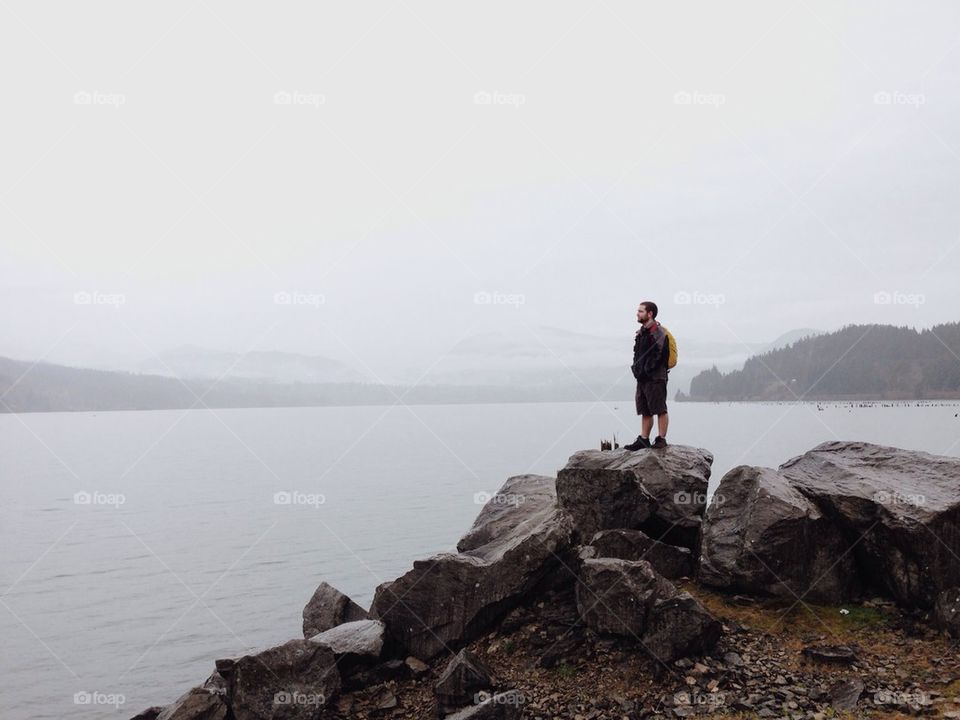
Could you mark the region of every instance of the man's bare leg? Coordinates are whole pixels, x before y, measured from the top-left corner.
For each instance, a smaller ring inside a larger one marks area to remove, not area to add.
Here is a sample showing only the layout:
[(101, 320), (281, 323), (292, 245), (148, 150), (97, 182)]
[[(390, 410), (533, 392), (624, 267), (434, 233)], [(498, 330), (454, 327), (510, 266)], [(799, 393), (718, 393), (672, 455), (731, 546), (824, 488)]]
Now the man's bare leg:
[[(669, 417), (668, 413), (664, 413), (657, 416), (658, 432), (659, 436), (666, 438), (669, 424)], [(652, 430), (652, 417), (651, 419), (650, 427)], [(646, 434), (650, 434), (648, 430)]]
[(651, 415), (649, 416), (642, 416), (642, 427), (641, 436), (644, 438), (649, 438), (651, 432), (653, 427), (653, 416)]

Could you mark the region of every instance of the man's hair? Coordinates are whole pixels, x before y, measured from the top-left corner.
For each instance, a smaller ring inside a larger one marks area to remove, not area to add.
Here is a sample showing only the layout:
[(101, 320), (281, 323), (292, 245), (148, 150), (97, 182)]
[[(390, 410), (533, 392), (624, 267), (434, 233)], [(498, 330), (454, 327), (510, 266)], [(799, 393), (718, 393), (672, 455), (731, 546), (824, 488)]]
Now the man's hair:
[(653, 302), (649, 301), (644, 301), (640, 303), (652, 316), (655, 320), (658, 314), (658, 309), (657, 305)]

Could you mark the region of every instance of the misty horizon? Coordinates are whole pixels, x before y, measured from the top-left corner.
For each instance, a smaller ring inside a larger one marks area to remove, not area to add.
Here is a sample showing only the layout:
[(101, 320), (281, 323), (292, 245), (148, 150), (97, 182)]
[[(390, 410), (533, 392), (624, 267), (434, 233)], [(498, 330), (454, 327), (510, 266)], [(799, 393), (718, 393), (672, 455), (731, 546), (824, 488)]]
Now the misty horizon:
[(831, 331), (855, 322), (927, 327), (957, 319), (959, 105), (953, 80), (960, 63), (952, 29), (960, 11), (946, 2), (917, 18), (890, 2), (869, 9), (815, 2), (784, 8), (753, 2), (733, 23), (725, 8), (700, 8), (700, 23), (691, 25), (682, 9), (625, 5), (551, 5), (550, 13), (518, 12), (504, 26), (489, 12), (470, 14), (466, 25), (442, 9), (400, 4), (339, 10), (335, 25), (316, 7), (291, 27), (283, 13), (263, 18), (213, 3), (152, 9), (119, 36), (80, 8), (64, 9), (63, 24), (45, 24), (39, 8), (21, 7), (4, 28), (4, 45), (32, 70), (13, 79), (5, 100), (5, 164), (0, 170), (0, 216), (4, 328), (0, 355), (87, 367), (113, 367), (191, 345), (227, 352), (270, 351), (330, 357), (386, 378), (423, 372), (466, 338), (485, 332), (550, 327), (601, 337), (623, 337), (627, 356), (636, 303), (653, 299), (681, 343), (760, 344), (802, 326)]

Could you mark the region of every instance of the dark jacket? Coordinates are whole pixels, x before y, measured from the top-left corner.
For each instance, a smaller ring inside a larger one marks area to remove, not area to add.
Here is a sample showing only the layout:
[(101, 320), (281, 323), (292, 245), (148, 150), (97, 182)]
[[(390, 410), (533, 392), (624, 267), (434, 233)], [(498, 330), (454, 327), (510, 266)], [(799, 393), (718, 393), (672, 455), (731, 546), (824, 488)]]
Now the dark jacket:
[(669, 348), (666, 333), (659, 323), (654, 323), (649, 329), (643, 327), (636, 333), (632, 369), (633, 375), (638, 381), (667, 380)]

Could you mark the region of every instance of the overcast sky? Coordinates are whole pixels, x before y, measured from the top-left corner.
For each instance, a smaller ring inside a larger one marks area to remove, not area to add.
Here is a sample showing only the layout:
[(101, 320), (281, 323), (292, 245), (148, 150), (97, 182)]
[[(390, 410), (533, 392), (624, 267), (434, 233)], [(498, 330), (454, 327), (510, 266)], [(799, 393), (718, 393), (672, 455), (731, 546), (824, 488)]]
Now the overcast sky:
[(662, 319), (678, 337), (729, 342), (770, 340), (791, 328), (882, 322), (923, 326), (958, 319), (960, 288), (960, 4), (943, 3), (836, 2), (667, 3), (657, 2), (420, 2), (247, 4), (215, 2), (41, 4), (10, 0), (0, 4), (0, 55), (4, 68), (0, 177), (1, 355), (103, 366), (189, 344), (234, 351), (261, 349), (327, 355), (385, 372), (395, 363), (427, 365), (463, 336), (495, 327), (553, 326), (584, 333), (633, 335), (637, 301), (658, 300)]

